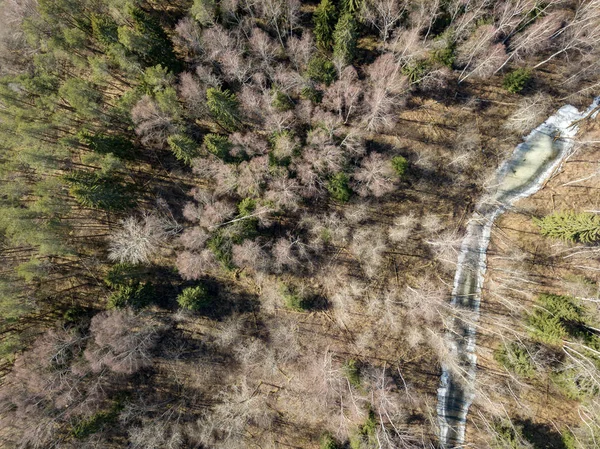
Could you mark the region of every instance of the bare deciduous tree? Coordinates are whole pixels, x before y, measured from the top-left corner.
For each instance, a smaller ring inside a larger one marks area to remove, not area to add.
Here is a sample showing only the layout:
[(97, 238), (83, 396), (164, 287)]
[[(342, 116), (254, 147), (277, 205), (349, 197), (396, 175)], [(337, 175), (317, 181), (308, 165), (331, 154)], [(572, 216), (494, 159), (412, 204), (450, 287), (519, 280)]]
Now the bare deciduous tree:
[(296, 238), (279, 238), (272, 247), (273, 261), (273, 267), (277, 272), (281, 272), (285, 269), (292, 270), (299, 268), (301, 263), (296, 250), (298, 245), (300, 244)]
[(265, 272), (270, 268), (270, 261), (268, 255), (261, 245), (256, 241), (246, 240), (237, 246), (237, 244), (232, 246), (232, 259), (235, 265), (242, 268), (246, 268), (252, 270)]
[(406, 10), (408, 2), (396, 0), (367, 0), (365, 6), (362, 10), (363, 18), (378, 30), (382, 39), (385, 44), (393, 28), (400, 19)]
[(178, 90), (180, 96), (185, 103), (190, 114), (195, 117), (205, 116), (208, 112), (206, 105), (206, 89), (196, 77), (191, 72), (183, 72), (180, 76)]
[(290, 36), (286, 43), (287, 47), (287, 52), (297, 71), (300, 71), (304, 69), (308, 63), (316, 47), (315, 46), (313, 35), (309, 30), (304, 30), (301, 37)]
[(382, 230), (377, 228), (367, 228), (366, 227), (358, 230), (353, 234), (350, 250), (360, 263), (363, 270), (368, 277), (372, 277), (380, 273), (379, 270), (384, 260), (384, 256), (387, 246)]
[(201, 39), (201, 31), (196, 21), (189, 17), (185, 17), (178, 22), (175, 28), (176, 41), (183, 47), (187, 49), (188, 53), (192, 56), (196, 56), (200, 55), (202, 50)]
[(286, 210), (295, 211), (299, 206), (301, 186), (296, 179), (291, 179), (284, 176), (280, 176), (270, 181), (268, 190), (266, 192), (266, 198), (271, 201), (272, 201), (279, 207)]
[(374, 152), (362, 160), (361, 166), (353, 175), (356, 191), (362, 196), (373, 195), (379, 197), (391, 192), (395, 189), (395, 173), (392, 167), (390, 160), (381, 154)]
[(250, 161), (241, 163), (238, 168), (239, 174), (237, 181), (237, 192), (243, 196), (258, 196), (263, 191), (265, 183), (267, 182), (270, 176), (269, 167), (268, 156), (259, 156), (251, 159)]
[(581, 52), (588, 51), (593, 52), (600, 41), (600, 0), (590, 0), (592, 1), (581, 2), (578, 4), (574, 15), (565, 26), (555, 33), (558, 38), (558, 50), (553, 53), (547, 58), (536, 65), (534, 68), (540, 67), (556, 57), (566, 52), (577, 51)]
[(92, 369), (97, 372), (106, 367), (117, 373), (132, 374), (144, 367), (151, 365), (151, 352), (156, 343), (159, 329), (156, 325), (151, 323), (140, 314), (136, 313), (129, 309), (105, 311), (93, 317), (91, 322), (90, 331), (94, 344), (87, 347), (84, 354)]
[(482, 25), (476, 29), (474, 33), (463, 43), (457, 48), (457, 63), (464, 67), (459, 77), (460, 83), (471, 76), (475, 76), (486, 77), (491, 75), (506, 61), (506, 51), (503, 43), (496, 43), (496, 39), (498, 35), (498, 29), (491, 25)]
[(205, 249), (198, 253), (187, 251), (180, 252), (177, 257), (176, 265), (179, 272), (183, 279), (192, 280), (198, 279), (203, 275), (208, 272), (219, 267), (219, 264), (211, 250)]
[(179, 238), (179, 242), (182, 244), (185, 249), (194, 251), (195, 250), (201, 250), (204, 246), (209, 237), (209, 235), (206, 231), (199, 227), (193, 227), (184, 230)]
[(258, 59), (262, 67), (269, 70), (275, 59), (278, 49), (277, 44), (269, 37), (267, 33), (256, 27), (252, 29), (252, 30), (249, 42), (251, 50)]
[(184, 447), (185, 437), (181, 429), (159, 420), (160, 421), (150, 421), (144, 422), (142, 426), (138, 427), (132, 427), (129, 431), (129, 439), (133, 448), (140, 449), (179, 449)]
[(121, 221), (121, 228), (114, 232), (109, 238), (109, 259), (121, 263), (125, 262), (134, 264), (143, 263), (148, 263), (151, 257), (167, 242), (169, 238), (175, 235), (181, 231), (181, 226), (171, 218), (163, 215), (159, 215), (150, 213), (152, 214), (146, 214), (140, 219), (133, 217), (129, 217)]
[(390, 240), (397, 243), (405, 242), (406, 241), (413, 236), (413, 232), (418, 222), (417, 218), (412, 212), (406, 215), (399, 216), (394, 219), (393, 226), (390, 226), (388, 233)]
[(547, 95), (542, 93), (538, 93), (530, 97), (524, 97), (519, 103), (517, 110), (509, 116), (504, 126), (507, 129), (523, 134), (531, 130), (541, 123), (547, 115), (551, 105), (551, 98)]
[(341, 120), (346, 124), (352, 116), (358, 112), (359, 106), (359, 100), (363, 90), (358, 78), (357, 72), (352, 66), (348, 66), (342, 72), (338, 81), (328, 88), (323, 99), (323, 105), (328, 108), (338, 113)]
[(142, 142), (148, 145), (155, 145), (161, 147), (164, 145), (168, 136), (176, 132), (176, 126), (173, 116), (167, 111), (162, 108), (149, 96), (145, 95), (142, 99), (138, 101), (131, 111), (132, 120), (136, 125), (136, 133), (141, 136)]

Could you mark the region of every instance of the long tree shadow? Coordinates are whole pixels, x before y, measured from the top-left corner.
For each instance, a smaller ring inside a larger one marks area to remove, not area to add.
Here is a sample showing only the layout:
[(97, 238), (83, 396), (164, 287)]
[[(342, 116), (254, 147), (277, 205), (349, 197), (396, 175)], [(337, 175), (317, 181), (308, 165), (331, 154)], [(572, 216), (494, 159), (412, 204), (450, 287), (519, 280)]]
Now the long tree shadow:
[(568, 449), (563, 439), (561, 434), (547, 424), (535, 423), (528, 419), (518, 423), (523, 426), (523, 437), (532, 444), (535, 449)]

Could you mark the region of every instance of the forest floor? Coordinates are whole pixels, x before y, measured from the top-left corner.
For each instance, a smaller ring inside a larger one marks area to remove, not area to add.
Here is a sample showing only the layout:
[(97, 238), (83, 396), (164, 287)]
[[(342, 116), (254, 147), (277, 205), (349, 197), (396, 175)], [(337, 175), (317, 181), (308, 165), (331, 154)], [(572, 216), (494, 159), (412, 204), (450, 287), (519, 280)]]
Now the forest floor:
[[(483, 447), (485, 428), (480, 416), (489, 414), (502, 415), (504, 409), (506, 414), (522, 424), (537, 448), (563, 448), (559, 432), (580, 422), (577, 403), (565, 397), (546, 375), (526, 382), (511, 375), (494, 358), (494, 351), (501, 346), (504, 339), (515, 340), (515, 333), (524, 338), (523, 315), (534, 307), (534, 298), (541, 293), (568, 294), (578, 297), (595, 296), (600, 273), (600, 261), (591, 249), (544, 238), (531, 218), (566, 210), (585, 211), (600, 211), (600, 178), (599, 173), (600, 147), (591, 143), (580, 145), (539, 192), (516, 203), (513, 209), (500, 217), (494, 226), (488, 253), (487, 272), (483, 291), (477, 343), (478, 370), (477, 379), (479, 397), (471, 408), (466, 440), (475, 447)], [(583, 123), (576, 138), (578, 142), (598, 142), (600, 137), (600, 122), (596, 119)]]

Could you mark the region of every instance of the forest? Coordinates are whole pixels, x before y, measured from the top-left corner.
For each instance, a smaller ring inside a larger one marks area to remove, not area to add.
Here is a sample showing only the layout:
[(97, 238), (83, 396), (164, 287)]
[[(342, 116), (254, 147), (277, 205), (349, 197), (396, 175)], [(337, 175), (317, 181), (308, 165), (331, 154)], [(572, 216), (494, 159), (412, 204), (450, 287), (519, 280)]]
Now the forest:
[[(498, 167), (529, 132), (566, 103), (584, 110), (600, 92), (600, 0), (0, 0), (0, 448), (119, 448), (170, 449), (304, 448), (313, 449), (432, 449), (440, 447), (437, 396), (442, 364), (453, 368), (456, 357), (445, 342), (448, 323), (457, 312), (448, 302), (467, 220)], [(586, 449), (600, 446), (600, 209), (598, 204), (600, 123), (586, 119), (563, 170), (537, 195), (520, 203), (493, 228), (489, 273), (483, 292), (475, 400), (468, 417), (465, 448), (516, 449)]]

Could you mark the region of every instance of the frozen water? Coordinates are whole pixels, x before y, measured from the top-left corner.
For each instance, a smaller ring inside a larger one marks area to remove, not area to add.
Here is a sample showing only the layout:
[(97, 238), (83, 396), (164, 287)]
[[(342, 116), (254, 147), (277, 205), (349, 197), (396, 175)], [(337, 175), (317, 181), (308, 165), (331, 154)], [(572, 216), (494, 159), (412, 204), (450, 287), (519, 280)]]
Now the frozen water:
[(571, 105), (564, 106), (528, 135), (496, 173), (486, 195), (477, 206), (472, 217), (468, 223), (465, 236), (462, 242), (453, 287), (451, 303), (459, 311), (447, 335), (447, 343), (451, 352), (458, 358), (458, 366), (453, 370), (443, 365), (438, 397), (438, 416), (440, 444), (441, 448), (453, 448), (463, 445), (467, 413), (474, 398), (473, 385), (476, 368), (476, 328), (473, 320), (478, 318), (481, 292), (486, 268), (486, 254), (490, 239), (492, 226), (496, 218), (517, 200), (535, 193), (559, 166), (572, 146), (577, 129), (575, 122), (591, 114), (600, 102), (598, 96), (589, 108), (581, 113)]

